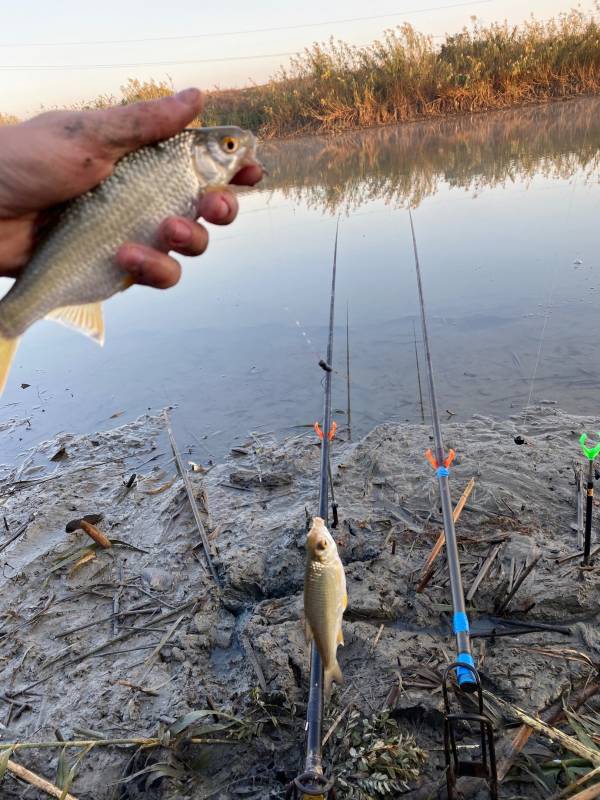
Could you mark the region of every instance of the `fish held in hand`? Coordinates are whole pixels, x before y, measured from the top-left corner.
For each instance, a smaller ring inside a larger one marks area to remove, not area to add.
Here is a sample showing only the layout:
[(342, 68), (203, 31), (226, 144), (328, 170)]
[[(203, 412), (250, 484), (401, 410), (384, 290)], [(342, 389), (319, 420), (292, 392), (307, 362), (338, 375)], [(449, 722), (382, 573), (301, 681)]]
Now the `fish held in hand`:
[(312, 526), (307, 536), (307, 557), (304, 590), (304, 604), (306, 635), (308, 641), (314, 640), (324, 667), (324, 689), (326, 697), (330, 694), (332, 680), (339, 684), (343, 683), (343, 677), (337, 659), (337, 646), (343, 643), (342, 620), (347, 604), (346, 580), (343, 566), (335, 542), (321, 517), (314, 517)]
[(132, 285), (132, 279), (116, 262), (118, 248), (128, 241), (157, 247), (159, 226), (165, 218), (174, 215), (196, 220), (199, 198), (206, 190), (225, 185), (245, 166), (255, 163), (256, 140), (252, 133), (233, 126), (187, 129), (168, 139), (136, 150), (118, 161), (111, 175), (92, 190), (69, 202), (9, 291), (0, 301), (0, 394), (4, 388), (19, 339), (35, 321), (46, 318), (78, 330), (102, 344), (105, 338), (101, 302)]

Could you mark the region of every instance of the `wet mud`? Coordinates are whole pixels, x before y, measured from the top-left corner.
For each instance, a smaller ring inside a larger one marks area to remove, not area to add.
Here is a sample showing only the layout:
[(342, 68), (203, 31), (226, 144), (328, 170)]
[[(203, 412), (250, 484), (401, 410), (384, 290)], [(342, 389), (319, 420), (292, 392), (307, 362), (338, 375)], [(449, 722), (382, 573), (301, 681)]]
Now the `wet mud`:
[[(311, 431), (278, 442), (269, 435), (252, 436), (221, 465), (190, 469), (190, 478), (223, 588), (215, 589), (181, 478), (176, 473), (162, 416), (145, 416), (114, 430), (87, 436), (64, 435), (41, 444), (20, 465), (3, 467), (0, 501), (0, 742), (153, 738), (152, 748), (129, 745), (93, 746), (77, 765), (70, 792), (80, 800), (277, 798), (301, 767), (309, 660), (301, 621), (306, 525), (318, 507), (319, 443)], [(472, 477), (476, 484), (457, 525), (465, 592), (471, 591), (487, 558), (492, 564), (469, 600), (474, 652), (485, 690), (534, 713), (595, 674), (600, 657), (598, 572), (580, 569), (577, 544), (574, 465), (580, 463), (578, 435), (598, 428), (598, 418), (573, 417), (548, 404), (502, 422), (477, 415), (465, 423), (444, 425), (445, 444), (458, 452), (450, 477), (454, 503)], [(402, 791), (436, 797), (443, 780), (441, 673), (456, 652), (449, 624), (450, 594), (443, 556), (424, 592), (415, 591), (423, 565), (441, 529), (441, 513), (435, 477), (422, 454), (432, 443), (426, 425), (382, 424), (357, 443), (334, 441), (332, 467), (340, 520), (335, 536), (346, 569), (349, 604), (344, 625), (345, 645), (338, 653), (346, 684), (336, 688), (327, 709), (324, 732), (337, 720), (324, 754), (328, 765), (350, 712), (368, 717), (387, 709), (404, 736), (413, 736), (427, 757)], [(14, 760), (54, 782), (82, 749), (29, 748), (13, 753)], [(88, 514), (104, 515), (98, 525), (114, 546), (100, 549), (81, 531), (65, 533), (67, 523)], [(173, 746), (180, 719), (201, 710), (193, 736), (214, 741)], [(0, 784), (2, 798), (47, 797), (17, 781), (8, 771)], [(535, 736), (527, 747), (550, 757), (560, 751)], [(500, 712), (493, 717), (498, 737), (510, 722)], [(521, 796), (543, 796), (533, 784), (521, 784)], [(537, 563), (509, 600), (523, 567)], [(237, 721), (216, 734), (223, 712)], [(500, 788), (503, 798), (516, 794), (513, 783)]]

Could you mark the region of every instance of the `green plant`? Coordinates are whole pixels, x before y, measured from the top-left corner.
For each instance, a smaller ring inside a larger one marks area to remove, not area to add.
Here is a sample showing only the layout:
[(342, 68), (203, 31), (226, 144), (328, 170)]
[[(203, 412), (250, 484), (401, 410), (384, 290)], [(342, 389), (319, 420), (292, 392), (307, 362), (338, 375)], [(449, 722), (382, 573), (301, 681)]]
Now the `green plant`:
[(377, 800), (395, 797), (408, 790), (410, 783), (417, 780), (426, 757), (425, 752), (418, 747), (413, 736), (401, 733), (397, 720), (390, 717), (389, 712), (384, 712), (365, 717), (357, 710), (352, 710), (334, 733), (329, 760), (335, 764), (336, 782), (344, 797), (350, 800)]

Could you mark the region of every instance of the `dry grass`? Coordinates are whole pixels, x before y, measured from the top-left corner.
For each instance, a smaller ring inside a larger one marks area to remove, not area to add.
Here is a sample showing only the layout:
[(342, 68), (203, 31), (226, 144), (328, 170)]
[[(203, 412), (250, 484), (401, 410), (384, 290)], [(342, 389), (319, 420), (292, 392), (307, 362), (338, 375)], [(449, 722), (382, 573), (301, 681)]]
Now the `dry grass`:
[[(278, 137), (311, 132), (325, 133), (444, 115), (504, 108), (600, 91), (600, 25), (576, 10), (544, 23), (532, 20), (514, 28), (505, 24), (479, 25), (450, 36), (439, 46), (407, 24), (386, 32), (382, 38), (365, 47), (354, 47), (338, 40), (311, 46), (266, 84), (238, 90), (220, 90), (208, 93), (202, 124), (236, 124), (257, 131), (262, 137)], [(131, 79), (121, 89), (121, 97), (103, 95), (79, 108), (100, 108), (163, 96), (174, 91), (169, 81)], [(0, 123), (16, 121), (0, 114)]]

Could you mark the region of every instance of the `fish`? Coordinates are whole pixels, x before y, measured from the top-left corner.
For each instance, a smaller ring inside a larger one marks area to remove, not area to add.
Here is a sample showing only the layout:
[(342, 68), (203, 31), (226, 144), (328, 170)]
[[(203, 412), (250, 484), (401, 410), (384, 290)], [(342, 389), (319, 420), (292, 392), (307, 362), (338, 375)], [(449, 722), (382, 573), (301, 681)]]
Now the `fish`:
[(344, 644), (342, 627), (343, 615), (348, 603), (346, 583), (344, 568), (334, 540), (321, 517), (314, 517), (311, 528), (307, 536), (307, 556), (304, 589), (304, 608), (306, 637), (308, 642), (314, 641), (319, 653), (324, 669), (324, 690), (326, 698), (330, 696), (332, 680), (341, 685), (344, 681), (337, 657), (337, 647)]
[(91, 190), (69, 201), (10, 289), (0, 301), (0, 395), (6, 385), (11, 365), (20, 338), (32, 324), (41, 319), (50, 319), (81, 332), (103, 345), (105, 336), (102, 302), (133, 285), (133, 279), (120, 268), (116, 260), (117, 249), (127, 241), (154, 246), (158, 243), (159, 225), (171, 214), (196, 220), (199, 197), (204, 191), (226, 185), (243, 166), (256, 164), (256, 139), (252, 133), (231, 125), (211, 128), (186, 129), (170, 138), (135, 150), (118, 161), (111, 175)]

